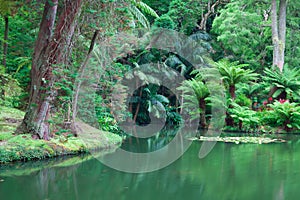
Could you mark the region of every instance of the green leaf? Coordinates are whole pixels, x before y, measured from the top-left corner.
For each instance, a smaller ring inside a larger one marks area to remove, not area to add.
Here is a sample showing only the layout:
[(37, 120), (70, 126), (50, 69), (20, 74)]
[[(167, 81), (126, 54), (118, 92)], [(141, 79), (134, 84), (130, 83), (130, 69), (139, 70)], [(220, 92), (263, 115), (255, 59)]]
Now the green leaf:
[(277, 98), (282, 92), (282, 89), (277, 89), (272, 96), (273, 98)]

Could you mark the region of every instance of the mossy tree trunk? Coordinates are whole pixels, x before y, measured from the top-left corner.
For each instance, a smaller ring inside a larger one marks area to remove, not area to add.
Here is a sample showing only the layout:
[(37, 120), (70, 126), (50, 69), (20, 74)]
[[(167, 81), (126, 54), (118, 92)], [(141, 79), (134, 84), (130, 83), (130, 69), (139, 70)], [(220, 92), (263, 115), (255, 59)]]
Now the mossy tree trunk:
[(57, 92), (54, 86), (56, 79), (53, 71), (56, 67), (63, 66), (68, 59), (66, 56), (70, 50), (69, 46), (74, 30), (76, 24), (76, 20), (80, 12), (82, 4), (82, 0), (68, 0), (64, 1), (64, 7), (58, 19), (56, 27), (54, 26), (57, 12), (58, 0), (50, 0), (45, 2), (44, 11), (36, 44), (34, 52), (31, 73), (31, 84), (29, 104), (23, 121), (16, 133), (30, 133), (34, 136), (37, 136), (41, 139), (49, 139), (50, 135), (50, 129), (48, 121), (50, 116), (50, 112)]

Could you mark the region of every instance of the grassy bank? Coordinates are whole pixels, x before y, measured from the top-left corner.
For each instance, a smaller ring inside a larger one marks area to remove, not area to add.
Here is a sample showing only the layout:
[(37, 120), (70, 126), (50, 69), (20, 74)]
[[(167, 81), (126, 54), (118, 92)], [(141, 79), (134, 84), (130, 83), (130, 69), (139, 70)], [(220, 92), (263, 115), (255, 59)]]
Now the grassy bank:
[(67, 137), (62, 135), (56, 136), (49, 141), (32, 139), (30, 134), (14, 135), (14, 132), (16, 128), (20, 123), (24, 115), (22, 111), (15, 109), (4, 107), (0, 107), (0, 163), (5, 163), (20, 160), (25, 161), (27, 160), (40, 159), (65, 155), (71, 155), (85, 152), (89, 152), (89, 150), (102, 150), (110, 148), (115, 148), (122, 143), (122, 138), (114, 134), (96, 129), (82, 122), (78, 122), (77, 126), (79, 130), (79, 137)]

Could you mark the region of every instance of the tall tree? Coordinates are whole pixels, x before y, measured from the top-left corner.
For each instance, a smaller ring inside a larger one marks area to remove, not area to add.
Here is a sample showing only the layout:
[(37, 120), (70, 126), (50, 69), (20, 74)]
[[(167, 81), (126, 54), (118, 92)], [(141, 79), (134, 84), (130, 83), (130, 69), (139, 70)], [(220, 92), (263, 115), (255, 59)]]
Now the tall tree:
[(181, 32), (182, 32), (188, 35), (191, 35), (196, 27), (197, 27), (197, 22), (201, 17), (201, 1), (187, 0), (172, 0), (170, 4), (168, 13), (167, 13), (171, 18), (175, 24), (175, 30)]
[(279, 14), (277, 18), (277, 2), (276, 0), (272, 0), (272, 7), (271, 12), (272, 12), (271, 16), (272, 22), (272, 31), (273, 51), (273, 66), (277, 66), (280, 70), (282, 72), (284, 64), (285, 47), (286, 33), (286, 17), (287, 1), (285, 0), (280, 0), (279, 5)]
[(29, 105), (26, 112), (24, 119), (17, 131), (19, 133), (30, 133), (34, 136), (37, 136), (42, 139), (49, 139), (50, 136), (50, 132), (48, 120), (50, 116), (50, 111), (57, 92), (54, 86), (56, 79), (53, 73), (53, 71), (56, 67), (64, 65), (66, 62), (70, 44), (74, 31), (76, 25), (76, 21), (80, 13), (83, 2), (83, 0), (64, 0), (62, 12), (58, 19), (57, 25), (55, 27), (55, 21), (57, 14), (58, 0), (49, 0), (45, 2), (44, 11), (34, 52), (33, 57), (31, 73), (31, 84)]
[(250, 64), (249, 67), (255, 70), (260, 70), (272, 63), (272, 50), (267, 47), (272, 45), (269, 21), (269, 4), (262, 1), (248, 0), (232, 0), (223, 8), (218, 11), (218, 15), (214, 19), (212, 27), (212, 33), (216, 35), (218, 43), (213, 46), (218, 50), (218, 45), (220, 45), (220, 51), (215, 54), (222, 57), (230, 57), (234, 60), (238, 60), (242, 63), (246, 63)]

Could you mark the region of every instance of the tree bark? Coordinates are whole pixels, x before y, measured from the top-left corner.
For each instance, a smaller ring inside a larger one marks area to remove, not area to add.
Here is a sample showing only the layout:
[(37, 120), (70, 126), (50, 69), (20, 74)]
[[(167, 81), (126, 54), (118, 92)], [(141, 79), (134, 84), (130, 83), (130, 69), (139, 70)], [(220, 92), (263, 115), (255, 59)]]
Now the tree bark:
[[(226, 111), (226, 117), (225, 121), (227, 126), (229, 126), (233, 127), (234, 125), (234, 121), (232, 117), (231, 117), (229, 112)], [(229, 93), (231, 97), (232, 100), (235, 100), (236, 98), (235, 89), (236, 91), (235, 85), (230, 85), (229, 88)], [(233, 107), (230, 103), (229, 108), (233, 108)]]
[(229, 88), (229, 92), (232, 99), (233, 100), (235, 100), (236, 96), (235, 91), (236, 90), (235, 85), (230, 85)]
[[(233, 119), (227, 111), (226, 112), (226, 116), (225, 120), (226, 126), (228, 126), (233, 127), (234, 125), (234, 120)], [(231, 107), (232, 109), (232, 106)]]
[(206, 31), (206, 27), (208, 18), (212, 16), (214, 13), (215, 15), (215, 10), (220, 4), (224, 3), (228, 3), (230, 1), (226, 0), (218, 0), (213, 3), (211, 2), (213, 1), (209, 0), (207, 4), (207, 11), (204, 15), (202, 12), (201, 20), (199, 26), (198, 25), (199, 30)]
[(42, 86), (45, 86), (46, 80), (45, 78), (47, 73), (48, 66), (46, 61), (47, 59), (46, 50), (49, 45), (52, 36), (55, 20), (57, 9), (58, 0), (52, 0), (50, 5), (49, 1), (46, 1), (44, 8), (44, 11), (41, 23), (37, 40), (34, 51), (31, 72), (31, 83), (29, 104), (23, 121), (21, 125), (17, 128), (17, 133), (30, 133), (33, 135), (37, 135), (41, 138), (48, 139), (49, 135), (49, 129), (45, 128), (49, 126), (47, 126), (44, 121), (49, 115), (49, 103), (50, 99), (45, 97), (45, 89), (41, 90)]
[(243, 123), (243, 121), (241, 120), (239, 120), (239, 130), (242, 131)]
[(4, 17), (5, 25), (4, 37), (3, 48), (3, 57), (2, 64), (5, 68), (6, 66), (7, 51), (8, 49), (8, 38), (9, 24), (9, 20), (8, 16), (6, 16)]
[(277, 2), (276, 0), (272, 0), (271, 14), (272, 24), (272, 32), (273, 52), (273, 66), (277, 66), (280, 70), (282, 72), (284, 64), (284, 54), (285, 48), (286, 28), (286, 12), (287, 4), (286, 0), (280, 0), (279, 7), (279, 18), (278, 20), (277, 13)]
[(200, 118), (200, 125), (202, 129), (206, 128), (207, 127), (206, 118), (206, 104), (205, 99), (201, 98), (199, 101), (199, 108), (201, 109)]
[(286, 33), (286, 12), (287, 4), (286, 0), (280, 0), (279, 11), (279, 45), (278, 62), (278, 66), (281, 71), (283, 70), (284, 64), (285, 47)]
[(277, 17), (277, 4), (276, 0), (272, 0), (271, 18), (272, 22), (272, 33), (273, 51), (273, 66), (276, 66), (278, 64), (279, 42), (278, 30)]
[(44, 11), (39, 33), (34, 52), (31, 74), (31, 85), (29, 105), (23, 121), (17, 132), (20, 133), (30, 133), (34, 136), (38, 136), (41, 139), (49, 139), (50, 135), (50, 129), (48, 121), (50, 116), (50, 110), (53, 104), (53, 101), (56, 96), (57, 91), (54, 87), (55, 77), (52, 70), (56, 67), (60, 67), (64, 65), (69, 45), (68, 43), (74, 32), (74, 24), (80, 12), (80, 9), (82, 5), (82, 0), (69, 0), (65, 1), (63, 11), (58, 20), (58, 23), (53, 34), (55, 20), (56, 16), (58, 0), (50, 0), (45, 3)]

